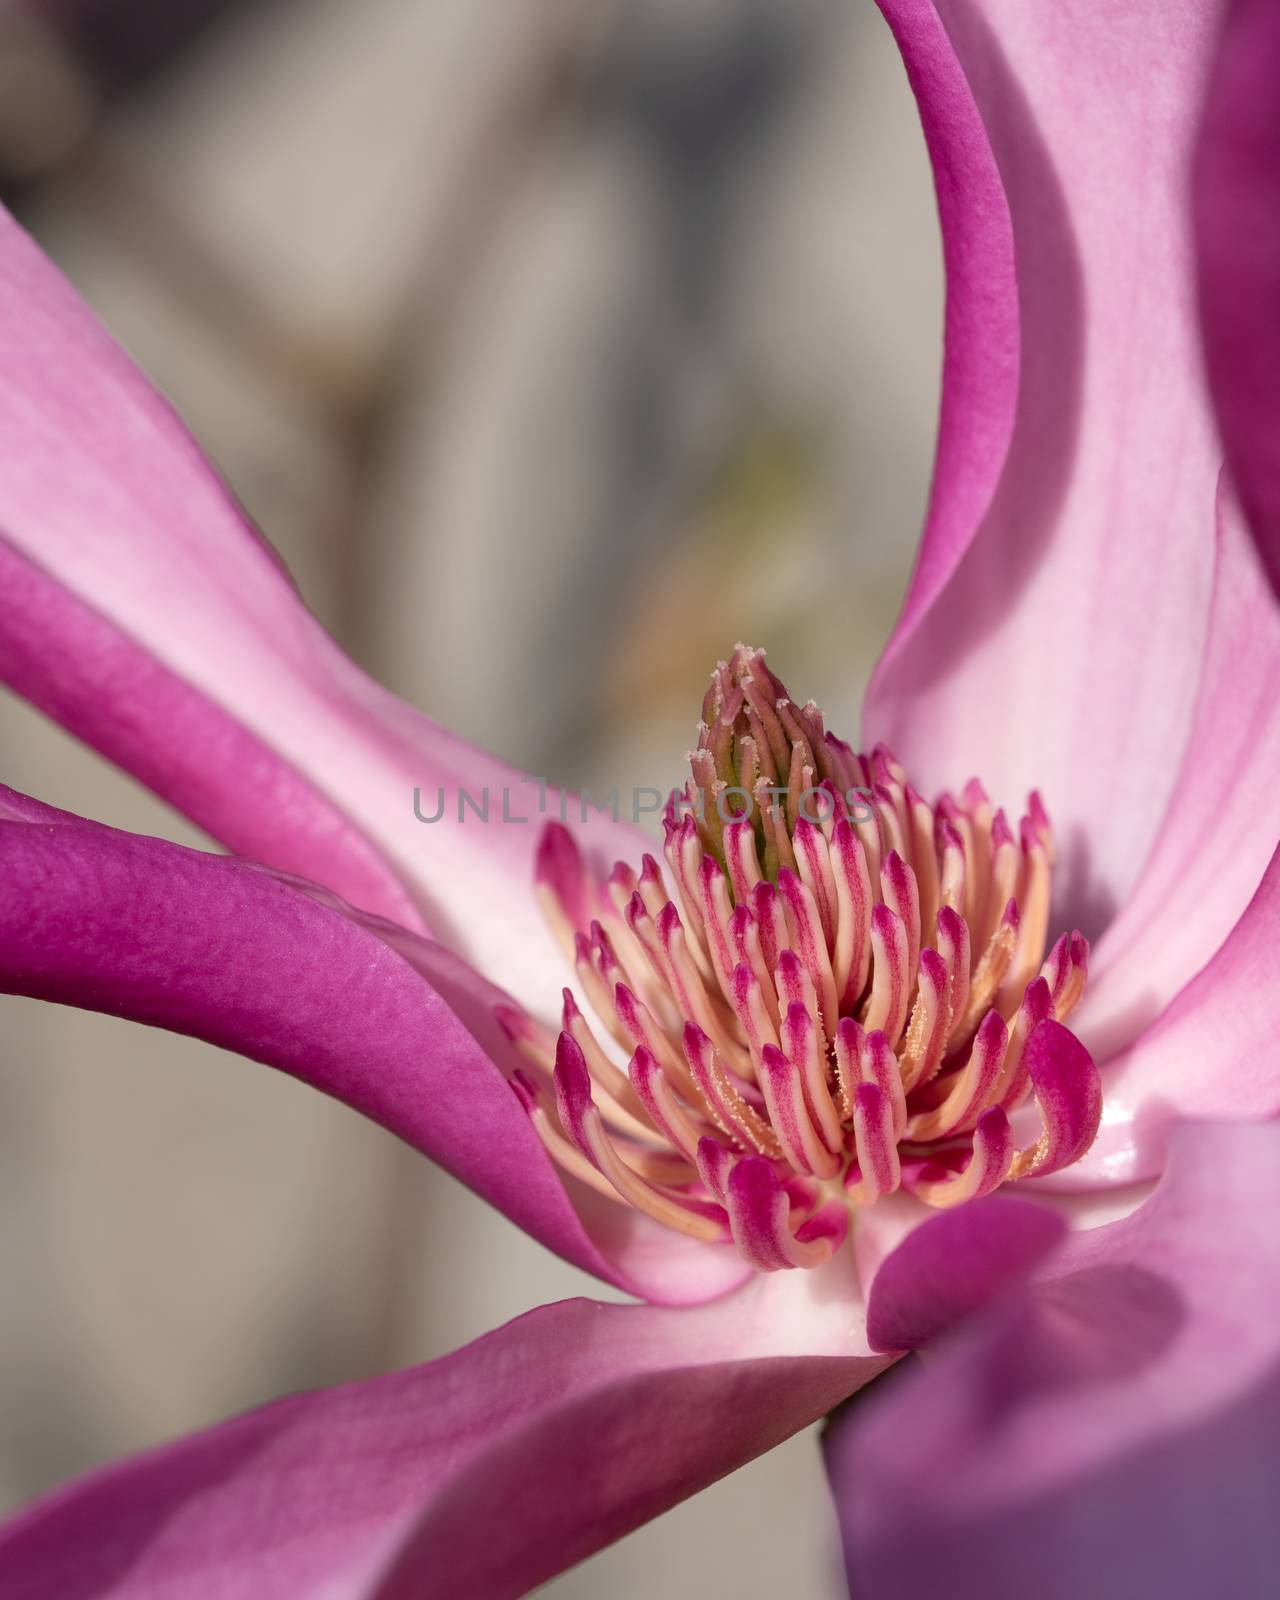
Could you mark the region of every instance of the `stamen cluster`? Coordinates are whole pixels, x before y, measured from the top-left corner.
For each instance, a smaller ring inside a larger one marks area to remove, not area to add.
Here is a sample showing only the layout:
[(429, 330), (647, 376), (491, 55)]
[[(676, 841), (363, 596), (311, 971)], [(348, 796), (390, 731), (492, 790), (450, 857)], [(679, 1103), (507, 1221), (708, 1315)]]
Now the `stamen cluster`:
[[(851, 1211), (903, 1189), (933, 1207), (952, 1206), (1079, 1159), (1095, 1136), (1102, 1106), (1096, 1068), (1063, 1023), (1084, 993), (1089, 945), (1079, 933), (1063, 934), (1045, 959), (1053, 848), (1048, 816), (1034, 793), (1016, 832), (975, 781), (928, 804), (883, 745), (864, 757), (826, 730), (816, 704), (796, 705), (758, 651), (741, 646), (711, 677), (685, 791), (670, 801), (664, 818), (666, 871), (649, 855), (637, 871), (621, 862), (603, 879), (590, 870), (566, 828), (550, 825), (539, 849), (538, 890), (595, 1018), (592, 1022), (566, 987), (558, 1037), (522, 1012), (503, 1010), (502, 1021), (534, 1070), (518, 1074), (514, 1085), (546, 1147), (563, 1169), (605, 1194), (701, 1240), (730, 1239), (757, 1270), (817, 1265), (842, 1241)], [(1018, 1149), (1009, 1117), (1032, 1098), (1040, 1111), (1040, 1138)]]

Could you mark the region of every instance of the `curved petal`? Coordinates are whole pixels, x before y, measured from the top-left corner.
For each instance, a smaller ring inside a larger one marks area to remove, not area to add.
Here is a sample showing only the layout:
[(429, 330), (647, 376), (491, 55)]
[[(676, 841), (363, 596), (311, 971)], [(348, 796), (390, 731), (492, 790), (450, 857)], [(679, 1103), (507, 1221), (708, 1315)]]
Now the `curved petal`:
[(1270, 0), (1234, 0), (1228, 10), (1210, 80), (1194, 175), (1194, 215), (1203, 339), (1210, 385), (1229, 464), (1273, 585), (1280, 594), (1280, 96), (1280, 12)]
[(1050, 1187), (1074, 1190), (1121, 1185), (1149, 1178), (1160, 1171), (1171, 1125), (1182, 1116), (1266, 1118), (1280, 1112), (1280, 1051), (1276, 1047), (1275, 970), (1280, 941), (1280, 852), (1278, 848), (1246, 912), (1219, 952), (1133, 1044), (1107, 1063), (1101, 1124), (1095, 1143), (1078, 1163), (1044, 1180)]
[[(915, 84), (927, 120), (967, 82), (981, 114), (1012, 218), (1020, 334), (1017, 415), (997, 488), (958, 570), (931, 606), (909, 605), (868, 694), (866, 737), (886, 739), (921, 786), (958, 785), (976, 771), (993, 794), (1012, 804), (1038, 785), (1064, 845), (1060, 881), (1067, 918), (1096, 933), (1133, 883), (1168, 800), (1188, 734), (1207, 616), (1217, 452), (1200, 374), (1185, 226), (1185, 169), (1214, 18), (1205, 0), (1142, 0), (1119, 7), (1074, 0), (1044, 8), (1007, 0), (900, 0), (887, 8), (903, 38), (930, 40), (932, 73)], [(989, 213), (952, 208), (948, 259), (991, 256)], [(972, 412), (967, 443), (976, 463), (1004, 446), (985, 408)], [(949, 510), (941, 474), (926, 542), (926, 557)], [(934, 163), (973, 160), (967, 141), (934, 146)], [(998, 348), (1007, 344), (1006, 313), (992, 325)], [(939, 18), (951, 47), (949, 62), (935, 43)], [(949, 387), (962, 379), (953, 361), (944, 375)], [(997, 284), (1006, 279), (996, 251)]]
[[(1224, 483), (1219, 498), (1218, 536), (1210, 628), (1191, 737), (1171, 802), (1152, 851), (1124, 907), (1091, 954), (1088, 990), (1072, 1022), (1100, 1063), (1128, 1046), (1225, 943), (1257, 888), (1276, 844), (1280, 771), (1280, 611), (1270, 593), (1236, 503)], [(1232, 1104), (1225, 1063), (1223, 1112), (1242, 1110)]]
[(873, 1349), (907, 1351), (937, 1338), (1023, 1278), (1061, 1241), (1067, 1225), (1064, 1219), (1045, 1207), (1016, 1197), (995, 1196), (936, 1214), (921, 1222), (886, 1258), (870, 1286), (867, 1316), (868, 1338)]
[(1191, 1600), (1216, 1592), (1260, 1598), (1272, 1592), (1280, 1545), (1275, 1496), (1275, 1441), (1280, 1423), (1280, 1343), (1274, 1316), (1280, 1281), (1274, 1221), (1280, 1204), (1280, 1123), (1253, 1126), (1191, 1125), (1177, 1131), (1166, 1177), (1145, 1205), (1117, 1224), (1070, 1236), (1032, 1287), (863, 1412), (854, 1407), (830, 1430), (825, 1444), (853, 1583), (866, 1600), (893, 1600), (934, 1592), (1034, 1593), (1048, 1600), (1145, 1595)]
[(388, 862), (321, 791), (247, 729), (122, 635), (108, 620), (69, 593), (18, 552), (0, 530), (0, 677), (12, 688), (87, 741), (239, 854), (275, 861), (282, 869), (325, 880), (354, 903), (369, 907), (420, 931), (424, 920)]
[[(540, 804), (556, 812), (560, 798), (438, 727), (376, 686), (349, 662), (308, 612), (274, 554), (253, 529), (175, 416), (14, 221), (0, 210), (0, 449), (0, 675), (49, 714), (152, 786), (233, 849), (327, 883), (357, 905), (433, 931), (532, 1008), (553, 1002), (562, 979), (559, 958), (531, 891)], [(585, 836), (612, 859), (638, 853), (638, 832), (595, 814)]]
[(576, 1208), (498, 1067), (511, 1051), (491, 1012), (502, 996), (442, 948), (390, 927), (390, 938), (250, 865), (101, 827), (3, 790), (0, 806), (0, 990), (121, 1015), (202, 1038), (278, 1068), (351, 1105), (440, 1163), (545, 1244), (584, 1268), (635, 1292), (676, 1303), (705, 1299), (742, 1280), (744, 1267), (728, 1248), (698, 1245), (597, 1200)]
[(890, 1363), (865, 1346), (847, 1251), (820, 1273), (762, 1277), (715, 1305), (680, 1311), (573, 1300), (538, 1309), (438, 1362), (342, 1388), (292, 1397), (73, 1484), (38, 1503), (0, 1535), (0, 1596), (5, 1600), (155, 1600), (216, 1593), (220, 1600), (341, 1600), (441, 1594), (517, 1596), (774, 1445), (814, 1420)]
[(941, 19), (929, 0), (876, 0), (899, 46), (919, 111), (932, 165), (941, 226), (947, 287), (945, 314), (943, 378), (934, 477), (923, 536), (903, 609), (878, 669), (883, 675), (953, 575), (990, 505), (1013, 431), (1018, 391), (1019, 328), (1013, 230), (1003, 184), (979, 111)]

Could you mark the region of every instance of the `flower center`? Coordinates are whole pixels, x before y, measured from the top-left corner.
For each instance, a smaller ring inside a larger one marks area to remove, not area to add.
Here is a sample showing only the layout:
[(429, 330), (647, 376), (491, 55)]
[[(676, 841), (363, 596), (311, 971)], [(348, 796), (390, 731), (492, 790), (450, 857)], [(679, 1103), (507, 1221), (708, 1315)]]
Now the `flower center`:
[[(818, 707), (794, 703), (760, 651), (739, 646), (711, 677), (685, 790), (672, 796), (664, 816), (666, 872), (648, 855), (638, 873), (621, 862), (602, 880), (591, 871), (565, 828), (549, 824), (538, 851), (538, 891), (595, 1020), (565, 988), (559, 1038), (524, 1013), (503, 1008), (501, 1021), (531, 1066), (513, 1085), (556, 1163), (602, 1193), (698, 1239), (731, 1240), (757, 1270), (820, 1264), (842, 1241), (851, 1213), (901, 1189), (938, 1208), (984, 1196), (1006, 1181), (1047, 1173), (1078, 1159), (1095, 1137), (1101, 1106), (1096, 1068), (1063, 1023), (1084, 992), (1089, 944), (1077, 931), (1061, 936), (1045, 959), (1053, 846), (1048, 817), (1034, 792), (1016, 833), (976, 780), (929, 805), (883, 745), (864, 757), (826, 730)], [(1020, 1149), (1009, 1118), (1029, 1100), (1040, 1111), (1040, 1138)]]

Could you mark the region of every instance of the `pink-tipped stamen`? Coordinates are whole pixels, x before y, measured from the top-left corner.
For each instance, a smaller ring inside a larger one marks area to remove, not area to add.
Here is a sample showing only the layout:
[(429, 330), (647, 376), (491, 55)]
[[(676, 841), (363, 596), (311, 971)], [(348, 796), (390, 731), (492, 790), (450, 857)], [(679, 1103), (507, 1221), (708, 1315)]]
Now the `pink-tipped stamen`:
[[(863, 756), (826, 729), (817, 706), (794, 702), (758, 651), (739, 647), (711, 678), (685, 792), (664, 814), (665, 869), (653, 855), (596, 880), (564, 827), (550, 825), (537, 855), (537, 889), (595, 1020), (566, 990), (559, 1035), (510, 1006), (498, 1018), (528, 1066), (512, 1082), (550, 1156), (569, 1174), (672, 1228), (710, 1242), (729, 1238), (758, 1271), (818, 1265), (842, 1242), (850, 1215), (900, 1190), (935, 1208), (968, 1203), (1011, 1181), (1047, 1174), (1080, 1158), (1096, 1133), (1101, 1107), (1098, 1072), (1064, 1022), (1083, 996), (1090, 951), (1080, 933), (1065, 933), (1046, 955), (1053, 845), (1048, 816), (1034, 793), (1016, 830), (975, 780), (929, 804), (884, 745)], [(1039, 1110), (1042, 1134), (1018, 1150), (1009, 1116), (1030, 1100)]]

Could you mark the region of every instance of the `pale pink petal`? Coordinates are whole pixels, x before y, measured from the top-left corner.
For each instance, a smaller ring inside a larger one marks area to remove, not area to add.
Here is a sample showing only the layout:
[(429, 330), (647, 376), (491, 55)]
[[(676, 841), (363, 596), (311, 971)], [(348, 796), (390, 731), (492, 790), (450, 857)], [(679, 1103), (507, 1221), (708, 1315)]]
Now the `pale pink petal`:
[(1272, 582), (1280, 593), (1280, 94), (1280, 9), (1270, 0), (1236, 0), (1229, 6), (1210, 80), (1195, 172), (1194, 213), (1202, 323), (1209, 378), (1228, 461)]
[[(43, 709), (155, 788), (233, 848), (328, 883), (353, 902), (412, 924), (420, 912), (430, 930), (531, 1006), (553, 1004), (561, 978), (559, 956), (543, 928), (530, 888), (543, 799), (554, 816), (559, 797), (456, 738), (376, 686), (346, 659), (307, 611), (275, 556), (247, 521), (177, 418), (16, 224), (0, 212), (0, 448), (5, 466), (0, 478), (0, 674)], [(609, 858), (637, 853), (637, 832), (606, 817), (581, 830)], [(436, 814), (438, 790), (444, 789), (442, 820), (428, 825), (415, 819), (414, 787), (424, 816)], [(460, 787), (489, 809), (486, 823), (461, 799)], [(537, 692), (524, 682), (512, 694)]]
[(1006, 1303), (877, 1400), (851, 1408), (827, 1434), (827, 1454), (853, 1586), (862, 1600), (914, 1600), (923, 1595), (1035, 1595), (1046, 1600), (1202, 1599), (1205, 1595), (1270, 1596), (1280, 1555), (1274, 1446), (1280, 1425), (1280, 1341), (1275, 1318), (1280, 1269), (1274, 1222), (1280, 1210), (1280, 1123), (1250, 1126), (1202, 1124), (1178, 1129), (1165, 1178), (1147, 1203), (1120, 1222), (1069, 1237), (1038, 1274), (1031, 1290)]
[(1191, 738), (1154, 848), (1122, 910), (1091, 953), (1088, 990), (1071, 1023), (1104, 1067), (1108, 1058), (1126, 1047), (1210, 960), (1231, 933), (1262, 878), (1280, 830), (1280, 616), (1233, 498), (1224, 486), (1219, 505), (1219, 521), (1210, 630)]
[(122, 1015), (197, 1036), (278, 1068), (346, 1102), (436, 1160), (542, 1242), (589, 1271), (650, 1298), (677, 1303), (708, 1298), (741, 1281), (746, 1268), (730, 1249), (690, 1241), (575, 1187), (583, 1202), (577, 1211), (497, 1063), (518, 1065), (492, 1011), (503, 996), (450, 952), (388, 924), (358, 919), (247, 864), (89, 823), (9, 791), (0, 791), (0, 990)]
[(0, 1598), (14, 1600), (337, 1600), (454, 1595), (486, 1600), (521, 1594), (816, 1420), (890, 1363), (867, 1347), (845, 1252), (823, 1272), (773, 1274), (710, 1306), (680, 1311), (570, 1301), (536, 1310), (440, 1361), (347, 1387), (293, 1397), (73, 1484), (32, 1507), (0, 1535)]
[[(1200, 375), (1186, 223), (1186, 172), (1214, 17), (1202, 0), (1134, 0), (1121, 6), (1066, 0), (1047, 7), (1011, 0), (885, 0), (908, 57), (927, 49), (929, 72), (915, 75), (926, 121), (936, 129), (967, 83), (977, 102), (1012, 216), (1020, 339), (1018, 414), (998, 485), (959, 569), (930, 607), (910, 603), (868, 697), (867, 738), (885, 738), (921, 786), (958, 785), (975, 772), (1004, 804), (1039, 786), (1061, 838), (1064, 916), (1095, 932), (1118, 907), (1140, 868), (1171, 792), (1187, 738), (1207, 621), (1218, 452)], [(981, 369), (954, 351), (945, 382), (979, 385), (986, 403), (950, 410), (967, 439), (945, 438), (946, 451), (986, 464), (1005, 439), (993, 422), (1009, 381), (1003, 368)], [(1007, 262), (990, 206), (947, 211), (948, 255), (1007, 284)], [(939, 473), (922, 572), (964, 543), (952, 530), (951, 479)], [(953, 117), (955, 129), (931, 151), (941, 180), (976, 165), (970, 124)], [(998, 350), (1008, 345), (1007, 313), (991, 323)], [(937, 42), (938, 18), (951, 44), (951, 60)]]
[(1096, 1141), (1082, 1160), (1047, 1180), (1053, 1187), (1074, 1190), (1127, 1184), (1159, 1173), (1170, 1127), (1180, 1117), (1269, 1117), (1280, 1112), (1280, 1050), (1277, 1046), (1275, 976), (1280, 955), (1280, 854), (1278, 850), (1241, 920), (1217, 954), (1131, 1046), (1106, 1063), (1102, 1123)]

